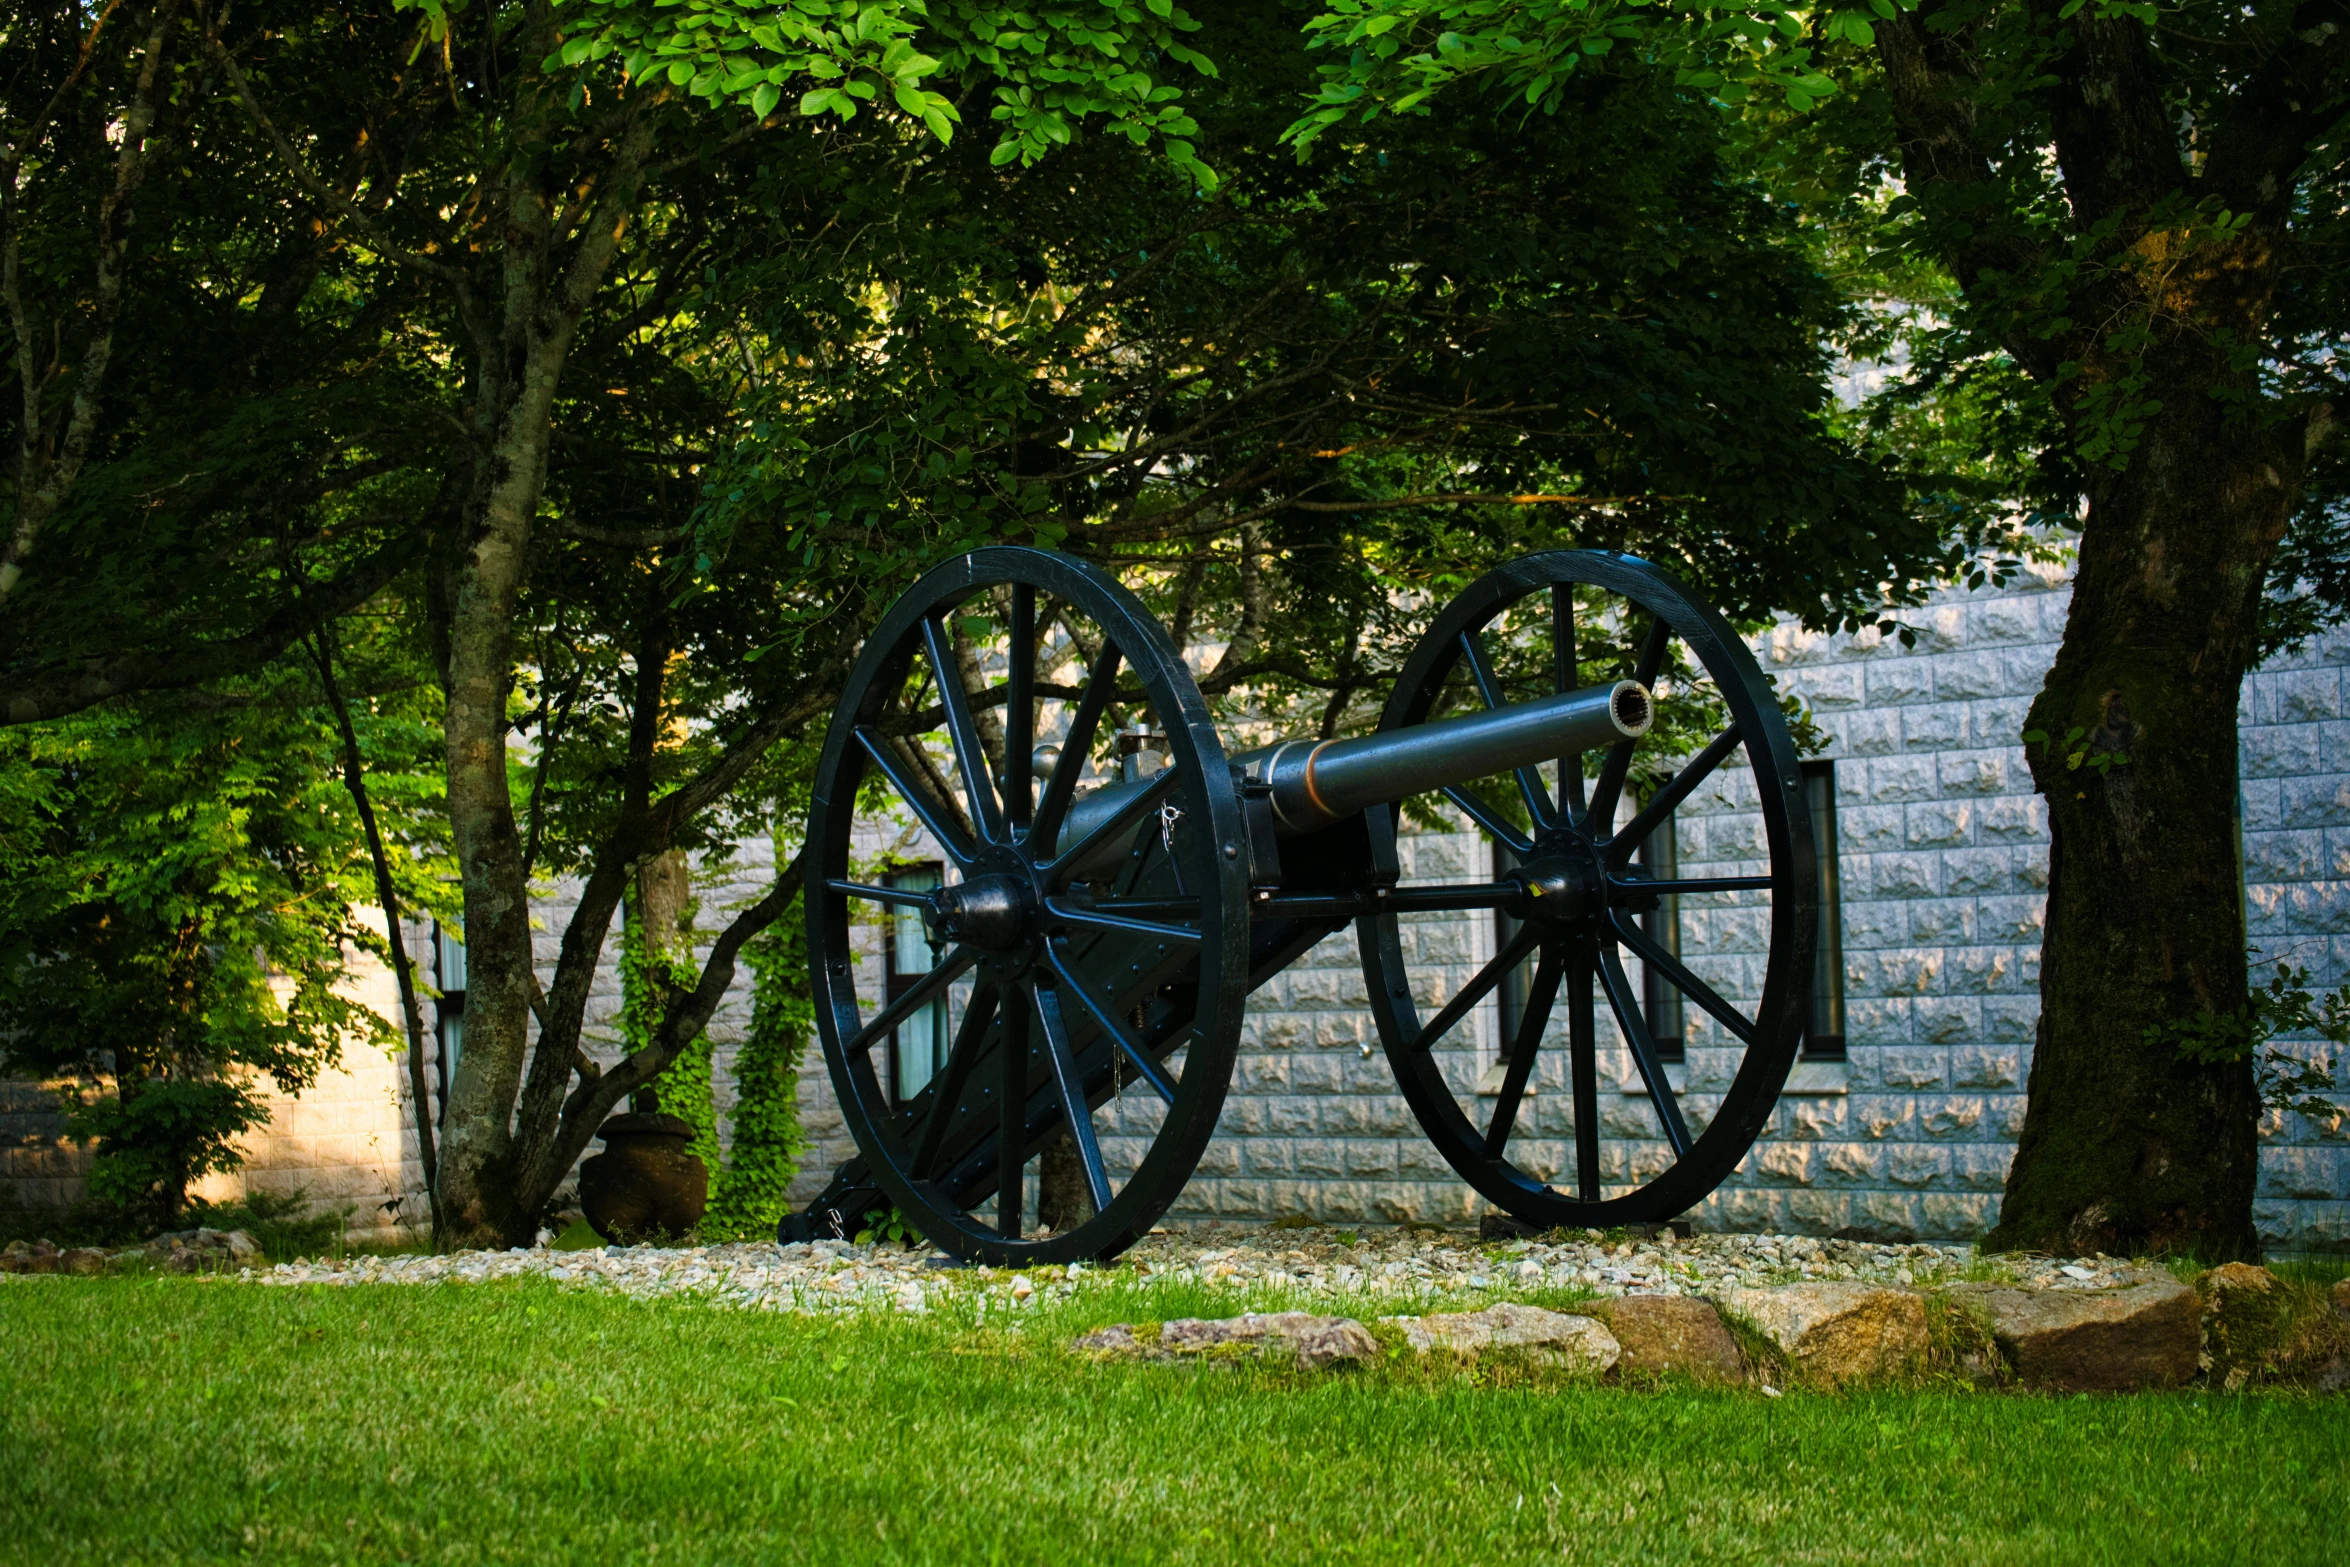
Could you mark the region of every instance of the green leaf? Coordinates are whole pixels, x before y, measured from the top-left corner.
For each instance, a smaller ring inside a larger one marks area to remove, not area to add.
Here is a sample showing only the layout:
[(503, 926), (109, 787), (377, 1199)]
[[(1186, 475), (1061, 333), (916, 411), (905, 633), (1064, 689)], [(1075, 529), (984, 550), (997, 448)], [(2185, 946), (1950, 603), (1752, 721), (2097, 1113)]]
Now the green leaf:
[(752, 93), (751, 106), (756, 117), (762, 120), (772, 113), (780, 99), (780, 89), (770, 82), (759, 85)]

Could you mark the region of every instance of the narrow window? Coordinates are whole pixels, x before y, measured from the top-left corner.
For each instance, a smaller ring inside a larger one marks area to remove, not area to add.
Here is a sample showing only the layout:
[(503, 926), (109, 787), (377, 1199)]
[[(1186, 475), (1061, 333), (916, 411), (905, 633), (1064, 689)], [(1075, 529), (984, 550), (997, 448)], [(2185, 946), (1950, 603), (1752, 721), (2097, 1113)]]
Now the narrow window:
[[(948, 1042), (945, 1029), (945, 1001), (942, 996), (903, 1020), (893, 1033), (891, 1053), (893, 1092), (899, 1103), (913, 1100), (943, 1066)], [(888, 937), (883, 946), (886, 996), (892, 1002), (918, 984), (939, 959), (918, 909), (892, 905), (888, 917)], [(927, 892), (942, 884), (942, 865), (933, 862), (896, 868), (884, 874), (885, 886)]]
[[(1534, 962), (1531, 958), (1510, 969), (1497, 988), (1499, 1023), (1497, 1056), (1503, 1061), (1510, 1059), (1526, 1010)], [(1503, 908), (1495, 909), (1495, 953), (1503, 952), (1521, 934), (1522, 922)], [(1500, 882), (1518, 866), (1518, 856), (1505, 844), (1497, 841), (1492, 844), (1493, 879)]]
[[(1685, 1060), (1685, 1030), (1682, 993), (1653, 965), (1643, 965), (1645, 1019), (1660, 1061), (1677, 1062)], [(1668, 814), (1657, 826), (1641, 849), (1640, 861), (1644, 874), (1654, 880), (1672, 880), (1678, 876), (1676, 819)], [(1667, 953), (1678, 959), (1681, 950), (1677, 895), (1660, 895), (1655, 909), (1641, 915), (1644, 933)]]
[(1816, 761), (1801, 764), (1817, 853), (1819, 925), (1810, 1020), (1801, 1053), (1805, 1060), (1844, 1060), (1846, 1053), (1844, 975), (1841, 954), (1841, 908), (1834, 762)]
[(461, 939), (436, 922), (433, 931), (433, 987), (440, 993), (435, 1005), (436, 1021), (438, 1094), (443, 1116), (463, 1046), (465, 1001), (467, 982), (465, 947)]

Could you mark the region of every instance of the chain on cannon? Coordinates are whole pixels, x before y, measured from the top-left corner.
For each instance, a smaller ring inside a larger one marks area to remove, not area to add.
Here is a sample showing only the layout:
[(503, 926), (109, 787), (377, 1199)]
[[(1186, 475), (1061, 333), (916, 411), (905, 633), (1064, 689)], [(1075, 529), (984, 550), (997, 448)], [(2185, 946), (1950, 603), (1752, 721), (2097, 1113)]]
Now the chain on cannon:
[[(1372, 1013), (1398, 1088), (1436, 1148), (1467, 1184), (1514, 1218), (1542, 1228), (1666, 1220), (1726, 1179), (1764, 1127), (1798, 1049), (1807, 1015), (1817, 915), (1814, 851), (1795, 748), (1770, 688), (1735, 630), (1669, 573), (1636, 557), (1580, 550), (1534, 554), (1487, 575), (1445, 608), (1413, 649), (1372, 734), (1273, 742), (1229, 755), (1184, 659), (1141, 602), (1102, 569), (1046, 550), (978, 550), (926, 574), (881, 620), (853, 671), (821, 752), (806, 837), (809, 948), (819, 1031), (831, 1080), (859, 1152), (780, 1233), (785, 1240), (846, 1233), (890, 1206), (949, 1254), (1000, 1265), (1110, 1258), (1144, 1236), (1176, 1201), (1209, 1147), (1236, 1067), (1247, 995), (1352, 924)], [(1738, 873), (1685, 877), (1652, 852), (1680, 804), (1709, 782), (1737, 796), (1746, 837), (1708, 858)], [(1029, 1167), (1064, 1136), (1082, 1170), (1092, 1215), (1052, 1233), (1036, 1226)], [(1464, 816), (1484, 848), (1460, 880), (1405, 878), (1411, 823), (1457, 831)], [(1490, 919), (1493, 951), (1455, 963), (1430, 947), (1468, 916)], [(1677, 1086), (1658, 1016), (1702, 1018)], [(1679, 904), (1700, 938), (1683, 944), (1656, 915)]]

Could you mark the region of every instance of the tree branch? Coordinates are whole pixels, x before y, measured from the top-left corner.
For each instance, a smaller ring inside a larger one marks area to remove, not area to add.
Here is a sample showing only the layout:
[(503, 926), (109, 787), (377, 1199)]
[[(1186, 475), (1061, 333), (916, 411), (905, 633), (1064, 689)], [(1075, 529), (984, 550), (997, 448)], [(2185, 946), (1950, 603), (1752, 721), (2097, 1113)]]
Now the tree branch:
[(280, 655), (317, 622), (350, 612), (380, 591), (416, 559), (412, 544), (404, 540), (385, 546), (342, 577), (310, 587), (246, 634), (228, 640), (94, 658), (73, 669), (0, 674), (0, 724), (24, 724), (62, 717), (122, 694), (144, 691), (181, 689), (256, 669)]

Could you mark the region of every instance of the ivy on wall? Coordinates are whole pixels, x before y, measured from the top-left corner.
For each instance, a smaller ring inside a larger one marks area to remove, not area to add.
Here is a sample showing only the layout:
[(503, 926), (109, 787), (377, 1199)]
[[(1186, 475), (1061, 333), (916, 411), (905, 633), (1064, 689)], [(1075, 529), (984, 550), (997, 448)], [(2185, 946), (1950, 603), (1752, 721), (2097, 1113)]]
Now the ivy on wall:
[[(706, 1032), (698, 1036), (654, 1083), (661, 1110), (685, 1119), (696, 1131), (688, 1148), (712, 1173), (712, 1195), (697, 1235), (705, 1244), (772, 1238), (806, 1144), (798, 1113), (799, 1071), (814, 1019), (801, 903), (793, 903), (768, 930), (745, 946), (743, 957), (752, 977), (752, 1014), (748, 1034), (735, 1060), (736, 1097), (729, 1151), (722, 1159), (716, 1123), (713, 1044)], [(645, 937), (645, 920), (630, 917), (622, 927), (619, 963), (622, 997), (620, 1031), (625, 1049), (632, 1053), (650, 1042), (660, 1017), (658, 978), (665, 973), (672, 984), (691, 985), (698, 977), (690, 953), (661, 953)]]
[(753, 978), (753, 1008), (749, 1034), (736, 1060), (737, 1101), (733, 1117), (731, 1156), (719, 1176), (701, 1227), (702, 1240), (716, 1242), (771, 1238), (788, 1205), (787, 1194), (806, 1143), (799, 1119), (798, 1092), (800, 1066), (814, 1020), (802, 904), (796, 901), (766, 932), (745, 947), (745, 957)]

